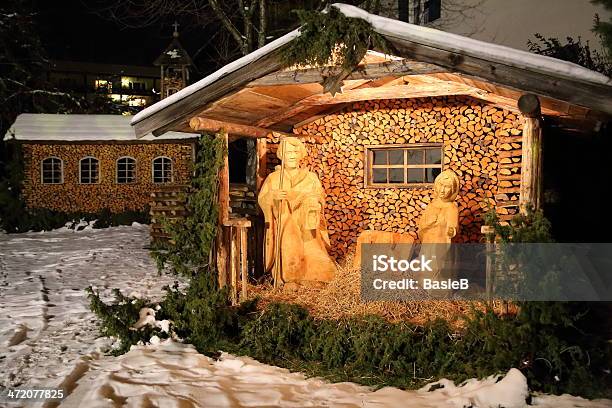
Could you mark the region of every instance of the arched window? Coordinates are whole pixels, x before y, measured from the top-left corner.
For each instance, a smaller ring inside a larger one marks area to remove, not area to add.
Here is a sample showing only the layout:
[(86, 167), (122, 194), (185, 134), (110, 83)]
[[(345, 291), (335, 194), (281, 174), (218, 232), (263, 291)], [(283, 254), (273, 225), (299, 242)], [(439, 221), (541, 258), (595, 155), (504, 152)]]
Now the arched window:
[(86, 157), (80, 160), (79, 171), (79, 179), (81, 184), (94, 184), (99, 183), (100, 178), (99, 175), (99, 160), (94, 157)]
[(120, 157), (117, 161), (116, 172), (117, 170), (116, 182), (120, 184), (133, 183), (136, 181), (136, 160), (132, 157)]
[(41, 165), (41, 182), (44, 184), (59, 184), (63, 183), (63, 161), (57, 157), (49, 157), (42, 160)]
[(168, 183), (172, 182), (172, 161), (170, 158), (162, 156), (153, 159), (152, 166), (152, 177), (154, 183)]

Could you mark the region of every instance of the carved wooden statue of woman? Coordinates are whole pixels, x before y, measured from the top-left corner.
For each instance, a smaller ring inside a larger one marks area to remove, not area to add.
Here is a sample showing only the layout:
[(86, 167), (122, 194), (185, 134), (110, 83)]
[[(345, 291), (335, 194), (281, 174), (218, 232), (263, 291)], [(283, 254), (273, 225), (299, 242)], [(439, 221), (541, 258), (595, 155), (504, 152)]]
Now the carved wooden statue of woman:
[[(452, 239), (458, 233), (458, 206), (454, 201), (459, 191), (459, 181), (455, 173), (450, 170), (443, 170), (436, 178), (434, 182), (434, 198), (424, 211), (418, 224), (421, 243), (421, 253), (433, 261), (432, 272), (423, 272), (421, 278), (425, 279), (442, 280), (453, 277), (453, 260), (450, 252)], [(435, 291), (434, 296), (449, 296), (451, 291)], [(421, 279), (421, 288), (423, 284)]]
[(457, 234), (458, 228), (458, 208), (454, 201), (459, 191), (459, 181), (455, 173), (450, 170), (445, 170), (436, 177), (434, 184), (434, 198), (424, 211), (419, 222), (419, 235), (422, 243), (450, 243), (452, 238)]
[(330, 282), (336, 273), (336, 264), (327, 253), (330, 243), (323, 214), (323, 209), (325, 201), (323, 188), (316, 174), (306, 169), (299, 168), (299, 162), (306, 154), (306, 148), (299, 139), (292, 137), (283, 138), (277, 153), (283, 164), (267, 177), (262, 186), (258, 199), (259, 204), (263, 211), (266, 224), (265, 266), (267, 271), (272, 271), (275, 267), (280, 269), (280, 283)]

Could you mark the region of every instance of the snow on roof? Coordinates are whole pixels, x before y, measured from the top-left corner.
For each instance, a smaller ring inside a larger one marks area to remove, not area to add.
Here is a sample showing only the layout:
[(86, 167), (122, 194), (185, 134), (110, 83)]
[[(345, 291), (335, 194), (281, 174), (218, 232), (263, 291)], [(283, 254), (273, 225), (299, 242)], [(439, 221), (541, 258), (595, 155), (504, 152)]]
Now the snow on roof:
[(137, 140), (134, 130), (130, 125), (130, 116), (95, 114), (37, 114), (26, 113), (20, 114), (4, 136), (4, 140), (43, 141), (132, 141), (177, 140), (193, 138), (198, 135), (179, 132), (168, 132), (159, 137), (154, 137), (151, 133)]
[(392, 19), (371, 14), (357, 7), (340, 3), (336, 3), (332, 5), (337, 8), (347, 17), (360, 18), (370, 23), (375, 31), (387, 37), (393, 37), (410, 41), (424, 45), (473, 56), (485, 60), (492, 61), (520, 68), (524, 68), (548, 74), (555, 74), (575, 80), (581, 80), (608, 85), (612, 85), (612, 79), (604, 75), (573, 63), (509, 47), (491, 43), (423, 26), (415, 25)]
[[(573, 63), (504, 46), (473, 39), (467, 37), (371, 14), (357, 7), (335, 2), (332, 6), (337, 8), (348, 17), (362, 18), (370, 23), (375, 30), (386, 37), (402, 39), (432, 47), (469, 55), (486, 60), (557, 76), (599, 84), (612, 86), (612, 80), (606, 76)], [(255, 51), (234, 61), (195, 83), (143, 110), (132, 118), (131, 123), (133, 125), (207, 86), (226, 75), (243, 67), (288, 43), (299, 35), (299, 28)]]

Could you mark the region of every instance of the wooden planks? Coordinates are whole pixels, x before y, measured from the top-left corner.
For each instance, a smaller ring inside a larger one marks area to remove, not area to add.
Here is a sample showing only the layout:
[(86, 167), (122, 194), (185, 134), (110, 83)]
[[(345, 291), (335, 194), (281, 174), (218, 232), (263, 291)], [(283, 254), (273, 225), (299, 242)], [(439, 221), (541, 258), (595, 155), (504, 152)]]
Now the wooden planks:
[(460, 95), (468, 95), (473, 92), (473, 88), (464, 85), (447, 82), (438, 84), (410, 85), (385, 86), (381, 87), (349, 90), (334, 96), (327, 94), (317, 95), (307, 98), (299, 103), (306, 105), (322, 105), (363, 101), (367, 100), (398, 99), (415, 98), (437, 96)]
[[(403, 59), (403, 60), (369, 64), (359, 67), (346, 77), (347, 80), (365, 79), (374, 79), (383, 77), (394, 76), (414, 75), (447, 72), (449, 71), (447, 68), (424, 62)], [(338, 75), (342, 69), (337, 66), (332, 67), (313, 68), (274, 72), (251, 82), (248, 86), (266, 86), (296, 84), (321, 83), (328, 77)]]

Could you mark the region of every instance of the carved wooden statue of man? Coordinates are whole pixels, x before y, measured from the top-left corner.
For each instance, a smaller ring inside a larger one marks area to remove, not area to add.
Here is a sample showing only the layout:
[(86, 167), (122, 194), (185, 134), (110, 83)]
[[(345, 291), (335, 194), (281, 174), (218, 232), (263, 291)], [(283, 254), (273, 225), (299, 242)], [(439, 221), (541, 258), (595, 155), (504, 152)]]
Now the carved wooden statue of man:
[(277, 166), (275, 171), (266, 178), (259, 193), (258, 202), (264, 213), (266, 224), (265, 266), (267, 271), (280, 270), (279, 283), (289, 283), (328, 282), (332, 280), (336, 271), (335, 263), (328, 254), (330, 243), (323, 214), (324, 201), (324, 191), (316, 174), (298, 166), (300, 161), (306, 154), (306, 148), (299, 139), (292, 137), (283, 138), (276, 155), (282, 160), (282, 166)]

